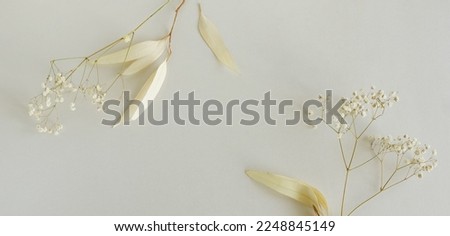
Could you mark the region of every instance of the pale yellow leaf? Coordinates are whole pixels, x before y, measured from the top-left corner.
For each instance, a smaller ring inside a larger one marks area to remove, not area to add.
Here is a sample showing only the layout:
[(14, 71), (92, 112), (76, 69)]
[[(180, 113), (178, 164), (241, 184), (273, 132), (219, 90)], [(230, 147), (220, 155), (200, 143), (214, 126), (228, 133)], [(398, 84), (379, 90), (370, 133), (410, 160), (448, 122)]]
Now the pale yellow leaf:
[(142, 70), (148, 67), (152, 64), (162, 55), (163, 51), (164, 50), (162, 50), (159, 55), (157, 53), (147, 56), (141, 58), (136, 60), (129, 65), (121, 74), (125, 76), (130, 75), (137, 73)]
[(289, 197), (309, 207), (313, 208), (315, 212), (319, 215), (328, 215), (328, 207), (327, 202), (325, 198), (321, 192), (314, 187), (308, 184), (298, 180), (288, 177), (261, 171), (247, 170), (246, 173), (249, 177), (258, 182), (276, 191), (281, 194)]
[(209, 47), (218, 60), (228, 68), (236, 73), (240, 73), (238, 67), (231, 55), (224, 42), (216, 26), (204, 15), (200, 3), (199, 6), (199, 21), (198, 25), (199, 31), (201, 35), (205, 42)]
[(167, 72), (167, 61), (164, 61), (158, 68), (157, 70), (153, 72), (142, 87), (137, 95), (134, 100), (142, 102), (144, 106), (144, 111), (140, 111), (138, 106), (134, 105), (130, 105), (125, 113), (126, 114), (122, 114), (121, 119), (116, 125), (123, 124), (125, 120), (125, 116), (127, 113), (130, 121), (136, 120), (140, 116), (140, 112), (144, 112), (147, 108), (150, 101), (154, 100), (161, 88), (165, 80)]
[(156, 41), (147, 41), (136, 44), (116, 52), (106, 55), (99, 57), (96, 61), (97, 64), (115, 64), (127, 62), (135, 60), (140, 58), (147, 57), (152, 58), (154, 61), (159, 58), (164, 51), (167, 47), (167, 38)]

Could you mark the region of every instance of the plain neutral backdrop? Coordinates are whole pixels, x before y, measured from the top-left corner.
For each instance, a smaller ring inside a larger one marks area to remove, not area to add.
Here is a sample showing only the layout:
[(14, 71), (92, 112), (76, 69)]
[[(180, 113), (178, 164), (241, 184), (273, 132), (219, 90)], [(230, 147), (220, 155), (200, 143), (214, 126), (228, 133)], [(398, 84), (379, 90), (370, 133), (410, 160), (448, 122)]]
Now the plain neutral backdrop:
[[(326, 127), (312, 129), (304, 125), (289, 127), (283, 125), (271, 126), (263, 123), (249, 127), (239, 125), (197, 126), (192, 125), (142, 126), (135, 125), (113, 129), (99, 124), (106, 115), (87, 104), (74, 113), (63, 112), (62, 121), (65, 126), (63, 133), (57, 137), (36, 133), (34, 123), (27, 113), (28, 100), (37, 94), (48, 70), (48, 61), (54, 58), (86, 55), (128, 32), (164, 1), (146, 0), (130, 1), (118, 0), (72, 1), (64, 0), (24, 1), (3, 1), (0, 8), (0, 67), (1, 71), (0, 102), (0, 215), (295, 215), (308, 213), (303, 207), (292, 200), (277, 194), (250, 180), (244, 173), (245, 169), (266, 170), (301, 179), (319, 188), (327, 198), (335, 215), (338, 211), (344, 173), (335, 136)], [(415, 178), (381, 195), (355, 214), (362, 215), (450, 215), (449, 163), (450, 69), (450, 2), (445, 0), (385, 0), (371, 1), (295, 0), (285, 1), (251, 0), (203, 1), (204, 12), (218, 27), (241, 69), (241, 76), (235, 76), (218, 64), (200, 37), (197, 29), (198, 9), (196, 0), (187, 0), (174, 33), (174, 53), (169, 65), (168, 77), (157, 99), (169, 99), (178, 90), (184, 97), (193, 90), (200, 99), (216, 99), (225, 102), (234, 99), (261, 99), (268, 90), (275, 99), (292, 99), (298, 104), (332, 88), (336, 97), (348, 96), (355, 90), (372, 86), (400, 93), (400, 101), (367, 132), (372, 135), (394, 135), (407, 133), (436, 148), (439, 152), (437, 169), (420, 180)], [(167, 33), (177, 1), (173, 1), (140, 34), (140, 40), (152, 39)], [(374, 182), (368, 181), (364, 188), (352, 188), (348, 203), (353, 204), (376, 189)], [(351, 184), (372, 179), (370, 171), (356, 178)]]

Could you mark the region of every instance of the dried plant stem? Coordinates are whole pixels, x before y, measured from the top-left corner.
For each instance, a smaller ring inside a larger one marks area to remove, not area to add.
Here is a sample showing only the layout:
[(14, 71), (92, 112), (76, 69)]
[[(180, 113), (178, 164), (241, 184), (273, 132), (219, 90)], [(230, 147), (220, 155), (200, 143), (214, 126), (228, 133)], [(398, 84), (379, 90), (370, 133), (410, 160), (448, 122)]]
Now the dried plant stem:
[[(355, 157), (355, 155), (359, 139), (360, 138), (356, 137), (355, 140), (350, 160), (348, 164), (347, 166), (346, 164), (346, 170), (344, 184), (342, 197), (341, 204), (341, 214), (342, 216), (344, 212), (345, 200), (347, 191), (348, 183), (350, 172), (352, 170), (351, 166)], [(343, 156), (344, 161), (345, 160), (345, 156)], [(342, 153), (344, 153), (343, 151)], [(341, 141), (340, 142), (341, 144)]]
[(348, 169), (348, 165), (346, 160), (345, 157), (344, 151), (342, 143), (342, 140), (341, 139), (337, 140), (339, 141), (339, 145), (342, 159), (346, 169)]
[[(345, 168), (342, 193), (341, 197), (340, 215), (351, 215), (362, 206), (379, 195), (381, 193), (415, 176), (422, 178), (424, 172), (430, 172), (435, 168), (437, 160), (435, 158), (437, 151), (433, 150), (429, 154), (430, 145), (422, 144), (415, 138), (405, 134), (394, 138), (390, 135), (381, 137), (370, 137), (370, 144), (373, 154), (365, 158), (357, 160), (357, 151), (362, 142), (362, 138), (376, 120), (384, 115), (385, 110), (390, 107), (399, 100), (396, 92), (385, 93), (384, 90), (376, 90), (372, 85), (371, 92), (368, 93), (363, 90), (354, 91), (352, 97), (345, 100), (339, 111), (340, 115), (347, 122), (343, 123), (341, 119), (334, 118), (327, 126), (333, 130), (337, 135), (341, 158)], [(364, 168), (373, 162), (380, 166), (375, 169), (381, 171), (376, 181), (379, 182), (379, 187), (366, 198), (354, 206), (348, 207), (346, 202), (350, 191), (350, 183), (351, 172), (360, 168)], [(348, 151), (342, 137), (346, 134), (352, 137), (353, 146)], [(367, 117), (368, 121), (365, 125), (357, 126), (356, 121), (366, 117), (370, 111), (371, 115)], [(322, 108), (322, 120), (326, 115), (328, 118), (328, 110)], [(318, 98), (327, 103), (327, 99), (320, 95)], [(394, 158), (387, 158), (387, 156), (394, 156)]]
[[(80, 94), (91, 96), (94, 104), (97, 104), (97, 109), (101, 109), (101, 105), (106, 94), (116, 83), (121, 78), (122, 86), (125, 91), (125, 84), (122, 74), (124, 70), (134, 38), (136, 32), (148, 22), (154, 16), (169, 4), (172, 0), (165, 0), (165, 2), (149, 15), (126, 35), (117, 39), (84, 57), (69, 57), (51, 60), (49, 73), (46, 80), (42, 85), (44, 91), (31, 99), (29, 111), (30, 116), (34, 116), (38, 122), (37, 129), (41, 132), (53, 133), (58, 134), (63, 126), (59, 123), (58, 110), (59, 104), (64, 101), (64, 96), (69, 90), (74, 93), (70, 109), (74, 112), (77, 99)], [(97, 60), (122, 42), (128, 43), (127, 48), (127, 52), (123, 61), (121, 69), (112, 82), (108, 81), (107, 89), (103, 91), (100, 79), (99, 65)], [(58, 62), (74, 60), (74, 67), (66, 71), (59, 67)], [(50, 122), (49, 117), (53, 114), (56, 118), (56, 122)], [(92, 75), (97, 77), (95, 82), (89, 83)], [(182, 4), (176, 9), (176, 15), (178, 15), (178, 11)], [(80, 75), (76, 81), (73, 77)], [(173, 29), (172, 25), (170, 36), (171, 36)]]
[[(67, 79), (70, 79), (75, 72), (82, 66), (87, 64), (94, 57), (101, 53), (105, 54), (111, 49), (119, 43), (124, 40), (125, 37), (120, 37), (122, 38), (117, 39), (105, 46), (85, 57), (76, 57), (56, 59), (49, 62), (53, 65), (55, 65), (55, 62), (67, 60), (78, 59), (83, 59), (74, 69), (73, 68), (67, 76)], [(126, 35), (131, 36), (131, 39), (128, 46), (128, 50), (129, 50), (134, 38), (135, 33), (153, 17), (169, 4), (171, 0), (165, 0), (167, 1), (163, 4), (151, 14), (147, 17), (132, 30)], [(106, 90), (107, 93), (122, 76), (120, 72)], [(82, 78), (78, 87), (81, 87), (84, 81), (89, 78), (89, 76), (85, 77), (84, 71)], [(91, 70), (98, 64), (94, 61)], [(128, 55), (128, 51), (124, 59), (125, 62)], [(79, 92), (77, 92), (74, 101), (75, 101), (77, 97)], [(124, 63), (122, 63), (122, 71), (124, 67)]]
[(150, 15), (143, 21), (132, 31), (129, 33), (133, 33), (135, 32), (139, 29), (146, 23), (155, 15), (160, 11), (167, 5), (168, 5), (171, 0), (166, 0), (166, 2), (162, 5), (154, 12)]
[(363, 205), (365, 204), (377, 196), (381, 193), (383, 192), (381, 190), (379, 191), (368, 198), (359, 204), (353, 209), (350, 211), (348, 215), (350, 216), (351, 214)]
[(388, 186), (387, 186), (392, 179), (392, 177), (396, 174), (399, 169), (396, 169), (392, 174), (390, 179), (380, 188), (380, 190), (365, 200), (360, 203), (355, 207), (348, 213), (348, 216), (352, 215), (355, 211), (368, 202), (376, 197), (383, 192), (393, 187), (406, 181), (410, 178), (414, 176), (414, 174), (410, 175), (399, 181)]
[(366, 126), (359, 136), (357, 136), (358, 139), (363, 135), (372, 124), (376, 119), (377, 118), (372, 118), (368, 125)]
[(172, 52), (172, 38), (174, 29), (177, 22), (178, 17), (180, 9), (182, 8), (185, 3), (185, 0), (181, 0), (180, 4), (178, 6), (175, 11), (175, 13), (171, 27), (169, 32), (167, 36), (169, 40), (169, 57), (171, 56)]
[(368, 202), (376, 197), (383, 192), (405, 181), (414, 176), (414, 172), (412, 175), (409, 170), (403, 179), (391, 184), (391, 182), (398, 172), (403, 169), (409, 167), (411, 170), (411, 164), (400, 166), (403, 156), (397, 157), (397, 161), (395, 170), (390, 174), (389, 178), (385, 182), (383, 177), (385, 169), (384, 171), (383, 159), (379, 158), (380, 164), (380, 170), (381, 174), (380, 181), (380, 187), (378, 191), (364, 200), (358, 204), (346, 214), (345, 211), (345, 201), (348, 190), (348, 183), (351, 171), (355, 170), (364, 166), (372, 161), (377, 159), (381, 153), (377, 153), (372, 157), (361, 163), (355, 166), (352, 166), (354, 159), (355, 161), (357, 147), (361, 138), (368, 129), (376, 119), (382, 115), (376, 115), (374, 114), (371, 120), (365, 128), (358, 134), (356, 130), (355, 122), (352, 123), (351, 128), (354, 132), (354, 142), (352, 151), (350, 159), (348, 163), (346, 158), (341, 139), (339, 139), (339, 144), (341, 152), (342, 158), (344, 160), (345, 168), (345, 175), (342, 198), (341, 202), (340, 215), (352, 215), (355, 211)]
[(342, 197), (341, 204), (340, 212), (341, 216), (344, 214), (344, 209), (346, 194), (348, 182), (349, 176), (349, 171), (347, 170), (345, 174), (345, 177), (344, 184)]
[(350, 158), (347, 164), (347, 161), (343, 147), (341, 138), (340, 140), (339, 138), (339, 145), (342, 158), (344, 162), (345, 168), (345, 175), (343, 188), (342, 195), (340, 211), (340, 215), (344, 215), (345, 211), (345, 202), (347, 193), (348, 185), (350, 174), (351, 171), (359, 168), (365, 165), (376, 158), (378, 156), (376, 155), (368, 160), (354, 167), (352, 167), (352, 165), (354, 161), (356, 156), (356, 152), (359, 142), (360, 139), (372, 124), (375, 119), (375, 115), (373, 118), (365, 128), (359, 133), (357, 131), (356, 126), (355, 117), (352, 117), (352, 122), (350, 126), (350, 130), (351, 130), (353, 134), (354, 140), (353, 146)]
[(107, 93), (114, 85), (117, 81), (119, 79), (121, 79), (122, 81), (122, 86), (125, 86), (122, 78), (122, 72), (124, 71), (125, 67), (125, 63), (128, 57), (130, 49), (134, 39), (135, 32), (132, 32), (131, 34), (131, 38), (129, 42), (125, 56), (123, 60), (123, 62), (120, 70), (121, 72), (120, 74), (119, 72), (114, 80), (106, 90)]

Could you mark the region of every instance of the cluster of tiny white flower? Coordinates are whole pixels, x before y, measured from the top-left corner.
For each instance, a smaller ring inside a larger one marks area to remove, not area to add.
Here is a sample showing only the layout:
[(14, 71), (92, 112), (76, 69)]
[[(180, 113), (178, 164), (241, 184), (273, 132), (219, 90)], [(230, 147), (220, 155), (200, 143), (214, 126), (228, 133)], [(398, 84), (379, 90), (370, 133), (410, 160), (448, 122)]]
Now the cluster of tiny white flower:
[(371, 144), (372, 150), (376, 153), (379, 158), (384, 158), (386, 154), (390, 154), (392, 153), (396, 155), (399, 163), (404, 163), (403, 167), (407, 167), (412, 170), (413, 170), (413, 174), (422, 179), (424, 172), (428, 172), (432, 171), (437, 164), (436, 155), (437, 157), (437, 152), (435, 149), (431, 150), (430, 146), (425, 144), (421, 144), (416, 138), (411, 137), (407, 135), (403, 135), (395, 138), (391, 136), (372, 138)]
[[(392, 106), (400, 100), (396, 92), (385, 93), (385, 91), (375, 89), (373, 85), (369, 93), (362, 90), (355, 91), (350, 98), (343, 98), (342, 104), (337, 111), (341, 117), (333, 115), (331, 122), (327, 124), (337, 135), (342, 159), (344, 163), (346, 172), (341, 203), (341, 215), (346, 214), (345, 202), (350, 172), (360, 168), (368, 167), (367, 164), (377, 160), (380, 171), (380, 185), (377, 192), (358, 204), (347, 213), (350, 215), (370, 200), (382, 192), (415, 176), (422, 178), (425, 172), (431, 172), (436, 166), (437, 162), (436, 157), (437, 153), (436, 150), (431, 150), (429, 145), (424, 145), (408, 135), (404, 135), (394, 138), (390, 136), (369, 138), (374, 155), (367, 158), (358, 157), (358, 152), (356, 151), (361, 144), (361, 140), (372, 123), (382, 116), (388, 107)], [(345, 147), (346, 142), (342, 140), (343, 135), (350, 133), (353, 140), (353, 145), (349, 153)], [(322, 120), (326, 120), (328, 109), (325, 105), (318, 109), (322, 114)], [(324, 97), (319, 95), (319, 100), (324, 104), (330, 104), (331, 96)], [(361, 127), (361, 121), (365, 124)]]
[(72, 69), (66, 76), (62, 73), (54, 73), (48, 76), (42, 86), (43, 91), (36, 97), (32, 98), (28, 106), (30, 116), (34, 117), (37, 122), (36, 128), (38, 132), (58, 135), (64, 127), (59, 121), (58, 112), (58, 105), (62, 104), (68, 96), (72, 96), (73, 100), (70, 104), (70, 110), (75, 111), (76, 109), (76, 103), (75, 103), (78, 93), (83, 94), (84, 96), (92, 99), (92, 103), (96, 104), (98, 109), (100, 110), (105, 100), (106, 93), (98, 83), (93, 85), (89, 81), (88, 79), (84, 80), (84, 83), (74, 87), (72, 80), (69, 78), (74, 74)]
[(372, 85), (371, 91), (367, 93), (365, 91), (361, 90), (353, 92), (352, 98), (346, 99), (345, 103), (341, 107), (339, 111), (343, 117), (350, 117), (354, 118), (358, 116), (366, 117), (369, 112), (372, 111), (372, 118), (376, 119), (379, 116), (384, 113), (384, 111), (387, 107), (391, 107), (395, 102), (399, 101), (399, 97), (397, 96), (397, 92), (391, 92), (387, 94), (382, 90), (376, 90)]
[(71, 81), (67, 79), (67, 77), (61, 73), (56, 73), (54, 76), (48, 75), (44, 83), (42, 83), (42, 88), (43, 90), (41, 94), (33, 98), (28, 105), (29, 111), (28, 110), (29, 115), (35, 118), (39, 122), (36, 127), (39, 132), (53, 134), (57, 135), (61, 131), (63, 126), (58, 121), (54, 122), (49, 121), (49, 117), (53, 112), (56, 109), (57, 105), (62, 103), (65, 101), (64, 97), (65, 93), (76, 92), (77, 90), (73, 85)]
[[(396, 92), (387, 93), (382, 90), (376, 90), (374, 86), (372, 86), (369, 92), (362, 90), (354, 91), (350, 98), (341, 98), (346, 101), (341, 106), (338, 111), (341, 117), (345, 119), (346, 123), (343, 123), (334, 116), (332, 118), (330, 126), (337, 134), (340, 139), (344, 134), (351, 130), (351, 125), (354, 124), (357, 118), (364, 118), (371, 114), (370, 119), (375, 120), (384, 114), (386, 108), (393, 106), (393, 104), (399, 101), (399, 98)], [(326, 117), (327, 111), (325, 106), (321, 106), (322, 118)], [(320, 95), (319, 99), (324, 105), (326, 101), (326, 98)]]
[(60, 131), (63, 129), (63, 125), (59, 123), (55, 123), (51, 125), (50, 126), (47, 122), (45, 126), (41, 125), (40, 124), (36, 125), (36, 129), (37, 129), (39, 133), (46, 133), (55, 135), (59, 135)]
[[(43, 84), (43, 92), (30, 100), (29, 107), (29, 115), (33, 117), (37, 120), (37, 131), (45, 133), (58, 134), (61, 130), (63, 126), (59, 123), (58, 110), (61, 104), (71, 95), (70, 110), (75, 111), (77, 98), (81, 95), (91, 101), (97, 106), (97, 110), (101, 110), (105, 101), (108, 91), (124, 76), (129, 76), (148, 68), (157, 61), (164, 58), (164, 66), (171, 56), (171, 49), (172, 35), (178, 16), (180, 8), (185, 4), (186, 0), (180, 0), (180, 3), (175, 10), (172, 24), (169, 32), (162, 38), (156, 41), (150, 40), (134, 44), (134, 36), (149, 20), (167, 6), (170, 1), (167, 1), (149, 15), (133, 29), (127, 34), (85, 57), (69, 57), (58, 59), (50, 60), (50, 74), (47, 79)], [(99, 70), (99, 65), (112, 65), (114, 64), (121, 64), (121, 70), (112, 82), (99, 79), (103, 73)], [(114, 48), (125, 42), (128, 47), (118, 51), (110, 53)], [(147, 85), (145, 89), (147, 93), (157, 93), (159, 89), (149, 89)], [(221, 60), (220, 61), (228, 67), (232, 58), (227, 58), (227, 63)], [(153, 78), (157, 75), (162, 73), (154, 73), (151, 78)], [(77, 82), (77, 87), (73, 86), (72, 82)], [(108, 88), (103, 90), (101, 84)], [(158, 69), (163, 67), (165, 72), (166, 67), (159, 66)], [(123, 89), (126, 82), (122, 81)], [(220, 53), (226, 55), (224, 51)], [(93, 76), (97, 80), (92, 80)], [(150, 78), (148, 81), (153, 82)], [(73, 68), (68, 70), (65, 68)], [(63, 71), (68, 73), (61, 73)]]
[[(80, 89), (85, 95), (90, 97), (92, 99), (92, 103), (97, 105), (97, 110), (101, 110), (103, 104), (105, 100), (106, 92), (104, 91), (102, 91), (102, 87), (98, 84), (95, 85), (87, 87), (84, 87)], [(75, 109), (74, 105), (73, 103), (71, 109), (73, 110)]]

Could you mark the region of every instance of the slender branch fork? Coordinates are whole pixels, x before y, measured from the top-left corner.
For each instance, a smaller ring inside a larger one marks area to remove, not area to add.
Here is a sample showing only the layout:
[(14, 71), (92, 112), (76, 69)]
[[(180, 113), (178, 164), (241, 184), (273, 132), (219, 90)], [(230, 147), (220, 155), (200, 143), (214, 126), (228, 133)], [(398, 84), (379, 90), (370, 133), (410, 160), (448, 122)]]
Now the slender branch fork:
[[(347, 192), (349, 179), (351, 171), (359, 168), (365, 165), (375, 159), (379, 155), (376, 155), (362, 163), (356, 166), (352, 166), (356, 157), (356, 153), (360, 138), (361, 138), (376, 119), (378, 117), (374, 114), (371, 120), (363, 130), (359, 134), (356, 127), (356, 117), (352, 115), (352, 121), (350, 127), (350, 131), (353, 133), (354, 141), (350, 158), (347, 163), (343, 146), (341, 138), (339, 141), (339, 145), (342, 158), (344, 162), (345, 168), (345, 175), (342, 195), (340, 211), (340, 215), (344, 215), (345, 211), (345, 203)], [(376, 195), (364, 201), (361, 205), (365, 203), (376, 196)], [(352, 209), (351, 213), (356, 210), (357, 209)]]
[(185, 0), (181, 0), (181, 1), (177, 8), (176, 8), (174, 17), (172, 25), (170, 30), (167, 36), (169, 39), (169, 57), (172, 53), (172, 39), (173, 33), (178, 17), (180, 9), (182, 8), (185, 3)]
[[(172, 41), (174, 29), (177, 22), (178, 17), (180, 9), (184, 6), (185, 2), (185, 0), (181, 0), (180, 4), (178, 6), (175, 10), (173, 21), (171, 25), (169, 33), (164, 37), (169, 39), (168, 48), (168, 56), (167, 60), (171, 58), (172, 52)], [(162, 5), (153, 13), (142, 22), (132, 31), (128, 34), (131, 38), (130, 43), (128, 46), (128, 50), (125, 56), (124, 61), (125, 62), (128, 56), (128, 54), (136, 32), (138, 30), (155, 15), (167, 5), (172, 0), (168, 0)], [(112, 88), (119, 78), (122, 78), (122, 74), (119, 73), (113, 82), (106, 91), (108, 91)], [(121, 71), (125, 70), (124, 69), (125, 63), (122, 63), (122, 67)], [(117, 41), (119, 41), (124, 40), (123, 36), (122, 38)], [(123, 83), (123, 78), (122, 81)]]
[[(370, 122), (364, 127), (360, 133), (358, 133), (356, 127), (355, 123), (356, 117), (352, 116), (352, 122), (350, 126), (350, 131), (352, 131), (354, 141), (351, 154), (349, 159), (347, 159), (344, 151), (343, 144), (341, 139), (338, 140), (341, 155), (345, 168), (345, 174), (343, 188), (340, 211), (340, 215), (351, 215), (362, 206), (379, 195), (383, 192), (399, 184), (404, 182), (409, 179), (415, 175), (415, 173), (411, 173), (412, 164), (401, 165), (401, 161), (403, 160), (404, 156), (397, 156), (397, 160), (396, 167), (393, 171), (389, 176), (385, 182), (383, 179), (384, 171), (383, 162), (380, 156), (382, 152), (378, 152), (373, 156), (359, 164), (353, 167), (354, 161), (356, 158), (356, 153), (357, 147), (361, 138), (366, 132), (376, 119), (384, 114), (384, 110), (383, 108), (380, 114), (378, 114), (379, 110), (377, 109), (374, 113)], [(366, 199), (359, 203), (354, 207), (347, 213), (345, 211), (345, 204), (346, 196), (348, 192), (348, 184), (350, 176), (350, 172), (364, 166), (377, 158), (380, 162), (380, 167), (381, 175), (380, 186), (379, 190), (370, 196)], [(393, 183), (394, 177), (399, 171), (409, 167), (405, 177)]]
[[(126, 61), (130, 48), (134, 38), (135, 33), (141, 28), (153, 17), (168, 5), (172, 0), (166, 0), (166, 2), (159, 7), (152, 13), (147, 17), (125, 36), (115, 40), (107, 45), (101, 48), (96, 51), (85, 57), (63, 58), (59, 59), (55, 59), (50, 62), (53, 65), (59, 61), (77, 59), (83, 59), (80, 63), (76, 65), (74, 69), (70, 70), (70, 71), (66, 77), (69, 79), (74, 75), (77, 70), (91, 60), (91, 59), (99, 54), (105, 54), (112, 49), (112, 48), (125, 39), (126, 36), (131, 37), (128, 47), (128, 50), (124, 59)], [(106, 90), (109, 91), (121, 76), (120, 72)], [(79, 88), (85, 80), (85, 76), (83, 75), (80, 81)], [(97, 62), (98, 61), (94, 61), (92, 67), (96, 66)], [(122, 71), (124, 66), (122, 62)], [(78, 91), (75, 97), (75, 99), (78, 95)]]
[[(97, 60), (94, 58), (99, 58), (107, 53), (117, 45), (122, 42), (127, 42), (127, 51), (119, 73), (115, 77), (113, 81), (106, 87), (105, 94), (114, 86), (119, 79), (121, 79), (123, 88), (125, 89), (125, 81), (124, 83), (122, 72), (125, 68), (125, 64), (135, 37), (136, 32), (142, 28), (147, 23), (157, 14), (167, 6), (172, 0), (167, 0), (155, 10), (149, 15), (126, 35), (113, 41), (110, 43), (85, 57), (75, 57), (55, 59), (50, 61), (50, 68), (49, 77), (51, 74), (55, 75), (62, 72), (57, 66), (57, 62), (72, 60), (80, 60), (72, 69), (63, 74), (67, 80), (71, 80), (80, 69), (82, 70), (80, 80), (77, 86), (77, 90), (73, 99), (73, 103), (75, 103), (77, 99), (81, 89), (89, 80), (95, 69), (97, 78), (97, 83), (99, 83), (99, 76)], [(172, 24), (169, 31), (165, 38), (168, 38), (169, 42), (168, 47), (168, 54), (166, 61), (172, 56), (172, 41), (174, 29), (181, 9), (185, 2), (185, 0), (181, 0), (175, 11)], [(44, 116), (48, 118), (53, 111), (57, 111), (57, 103), (50, 108)], [(32, 99), (39, 99), (40, 94)], [(52, 87), (49, 89), (53, 90), (57, 87)]]

